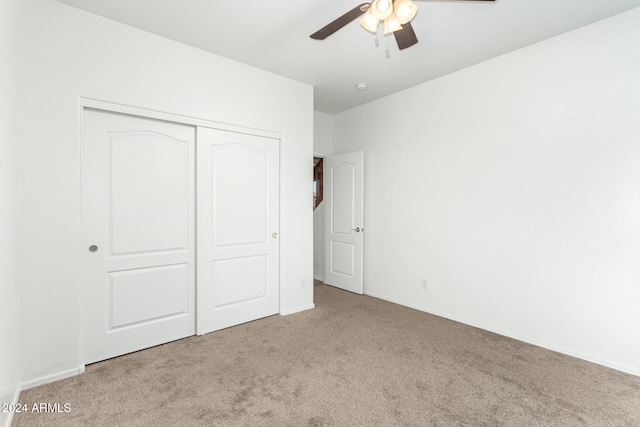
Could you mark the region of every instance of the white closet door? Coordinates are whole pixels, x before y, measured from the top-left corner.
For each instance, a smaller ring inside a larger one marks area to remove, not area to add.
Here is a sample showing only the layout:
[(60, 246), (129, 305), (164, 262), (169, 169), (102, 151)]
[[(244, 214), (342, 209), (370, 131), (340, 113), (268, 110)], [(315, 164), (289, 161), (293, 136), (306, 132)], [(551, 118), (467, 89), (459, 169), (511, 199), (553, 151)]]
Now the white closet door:
[(197, 333), (202, 334), (279, 313), (279, 140), (271, 138), (206, 128), (198, 128), (197, 159), (197, 219), (198, 239), (197, 272), (198, 316)]
[(82, 288), (82, 324), (84, 363), (91, 363), (195, 334), (195, 229), (195, 187), (195, 127), (97, 111), (85, 110), (83, 118), (83, 170), (84, 266)]

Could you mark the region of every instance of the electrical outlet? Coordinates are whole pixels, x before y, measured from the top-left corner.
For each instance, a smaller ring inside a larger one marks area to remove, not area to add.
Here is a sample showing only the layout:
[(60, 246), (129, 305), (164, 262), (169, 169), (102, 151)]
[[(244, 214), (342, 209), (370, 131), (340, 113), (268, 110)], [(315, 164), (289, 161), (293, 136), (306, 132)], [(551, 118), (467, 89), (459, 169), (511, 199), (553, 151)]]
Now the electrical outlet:
[(428, 283), (426, 278), (422, 278), (421, 283), (421, 287), (426, 290), (428, 289)]

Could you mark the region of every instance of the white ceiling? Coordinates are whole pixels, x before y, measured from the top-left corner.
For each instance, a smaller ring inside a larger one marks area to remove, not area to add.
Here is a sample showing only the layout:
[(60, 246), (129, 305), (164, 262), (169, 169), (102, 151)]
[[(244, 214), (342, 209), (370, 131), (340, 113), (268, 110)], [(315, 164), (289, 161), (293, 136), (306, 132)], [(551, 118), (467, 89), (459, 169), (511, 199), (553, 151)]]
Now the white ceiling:
[[(375, 48), (374, 36), (362, 29), (356, 20), (324, 41), (311, 40), (308, 36), (364, 0), (251, 0), (237, 1), (213, 0), (57, 0), (63, 3), (247, 64), (314, 86), (315, 110), (331, 114), (342, 111), (517, 49), (639, 6), (640, 0), (498, 0), (494, 2), (456, 1), (431, 1), (418, 3), (419, 11), (412, 24), (419, 40), (418, 44), (402, 51), (398, 50), (393, 37), (381, 37), (380, 46)], [(357, 91), (355, 85), (364, 81), (370, 86), (366, 92)], [(385, 54), (387, 44), (391, 50), (389, 59)]]

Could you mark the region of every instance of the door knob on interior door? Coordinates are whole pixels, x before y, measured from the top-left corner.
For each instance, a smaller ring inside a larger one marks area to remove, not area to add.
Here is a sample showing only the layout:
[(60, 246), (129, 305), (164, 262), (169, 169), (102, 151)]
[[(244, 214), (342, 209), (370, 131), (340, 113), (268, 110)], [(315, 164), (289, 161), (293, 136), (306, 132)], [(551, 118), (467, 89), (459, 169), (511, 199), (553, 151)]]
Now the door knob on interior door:
[(272, 233), (272, 238), (275, 239), (278, 237), (278, 233), (274, 233), (276, 232)]
[(362, 228), (358, 227), (354, 229), (351, 229), (352, 231), (359, 232), (362, 230), (360, 229)]
[(98, 246), (96, 245), (92, 245), (88, 248), (90, 252), (97, 252), (98, 250)]

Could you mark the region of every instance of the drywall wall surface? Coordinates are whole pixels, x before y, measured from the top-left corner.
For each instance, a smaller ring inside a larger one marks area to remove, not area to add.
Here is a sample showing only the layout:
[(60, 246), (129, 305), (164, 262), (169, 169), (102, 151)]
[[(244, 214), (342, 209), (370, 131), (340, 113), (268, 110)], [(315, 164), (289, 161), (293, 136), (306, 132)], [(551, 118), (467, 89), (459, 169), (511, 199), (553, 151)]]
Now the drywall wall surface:
[[(19, 254), (20, 204), (19, 200), (20, 180), (19, 108), (18, 95), (19, 80), (17, 63), (18, 57), (18, 0), (1, 0), (0, 5), (0, 207), (0, 366), (0, 404), (10, 404), (18, 393), (20, 381), (20, 285)], [(0, 411), (0, 426), (8, 425), (11, 415), (9, 411)]]
[[(326, 157), (332, 154), (333, 122), (333, 116), (318, 111), (314, 111), (314, 156)], [(324, 276), (324, 201), (314, 210), (313, 219), (313, 234), (314, 246), (313, 251), (314, 267), (314, 279), (323, 280)]]
[(325, 205), (324, 201), (314, 210), (313, 217), (313, 255), (314, 261), (313, 266), (314, 274), (314, 278), (321, 281), (324, 281), (324, 215)]
[(25, 83), (23, 96), (24, 189), (24, 256), (22, 377), (30, 385), (76, 373), (82, 362), (79, 348), (81, 275), (80, 266), (81, 237), (80, 160), (80, 98), (88, 98), (251, 128), (282, 133), (284, 137), (282, 158), (281, 285), (281, 311), (288, 313), (313, 307), (313, 286), (302, 287), (303, 280), (310, 281), (313, 275), (311, 183), (311, 160), (313, 153), (313, 94), (312, 87), (135, 29), (50, 0), (24, 0), (21, 30), (23, 41), (21, 72)]
[(314, 155), (324, 157), (330, 155), (332, 152), (333, 116), (318, 111), (314, 111), (314, 139), (313, 143)]
[[(486, 62), (334, 116), (334, 153), (365, 150), (367, 159), (365, 182), (365, 292), (374, 295), (640, 375), (640, 309), (640, 87), (640, 8), (628, 12)], [(421, 288), (422, 278), (427, 278), (427, 290)]]

